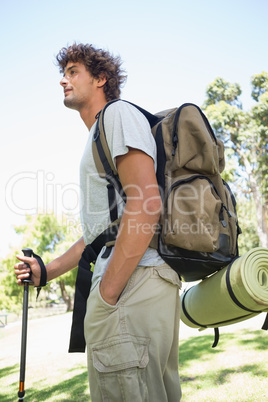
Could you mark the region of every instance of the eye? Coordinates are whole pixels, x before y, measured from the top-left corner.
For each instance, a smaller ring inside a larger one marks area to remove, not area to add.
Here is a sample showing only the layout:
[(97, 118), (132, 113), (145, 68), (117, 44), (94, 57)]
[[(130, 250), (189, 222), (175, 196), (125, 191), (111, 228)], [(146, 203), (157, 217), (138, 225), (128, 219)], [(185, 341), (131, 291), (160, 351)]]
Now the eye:
[(78, 72), (74, 69), (70, 69), (67, 73), (62, 76), (66, 78), (66, 79), (70, 79), (74, 78), (74, 77), (77, 73)]

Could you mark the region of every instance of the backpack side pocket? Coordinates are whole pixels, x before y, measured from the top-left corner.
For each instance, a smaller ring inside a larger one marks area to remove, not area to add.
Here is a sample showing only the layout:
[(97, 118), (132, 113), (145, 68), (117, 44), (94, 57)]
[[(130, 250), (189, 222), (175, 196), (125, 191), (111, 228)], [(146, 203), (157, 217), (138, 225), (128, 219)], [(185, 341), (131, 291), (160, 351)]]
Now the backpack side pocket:
[(163, 243), (190, 250), (205, 252), (215, 252), (219, 247), (219, 234), (221, 217), (223, 206), (222, 200), (217, 193), (217, 191), (212, 182), (206, 176), (196, 175), (183, 178), (173, 183), (168, 192), (166, 201), (164, 218), (162, 224)]

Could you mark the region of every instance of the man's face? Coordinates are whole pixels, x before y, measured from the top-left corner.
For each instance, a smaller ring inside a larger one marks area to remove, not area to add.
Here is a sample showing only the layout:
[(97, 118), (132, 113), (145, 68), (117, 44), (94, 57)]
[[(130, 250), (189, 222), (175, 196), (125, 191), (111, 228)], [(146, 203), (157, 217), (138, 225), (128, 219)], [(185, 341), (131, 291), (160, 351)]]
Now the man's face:
[(60, 83), (64, 90), (64, 103), (66, 107), (80, 111), (85, 107), (92, 102), (94, 91), (95, 86), (94, 85), (95, 80), (94, 79), (83, 64), (78, 62), (69, 62), (66, 67), (64, 73), (63, 77)]

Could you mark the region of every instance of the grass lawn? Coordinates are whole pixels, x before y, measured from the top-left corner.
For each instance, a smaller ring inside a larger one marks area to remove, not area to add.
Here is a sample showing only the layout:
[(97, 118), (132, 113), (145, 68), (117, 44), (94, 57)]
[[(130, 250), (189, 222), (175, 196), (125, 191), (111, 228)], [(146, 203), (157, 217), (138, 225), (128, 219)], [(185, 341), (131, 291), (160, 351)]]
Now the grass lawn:
[(211, 348), (213, 336), (207, 335), (191, 338), (182, 341), (180, 345), (180, 372), (183, 395), (183, 401), (246, 401), (251, 402), (256, 401), (261, 402), (268, 401), (268, 352), (267, 348), (268, 344), (267, 332), (262, 330), (252, 331), (246, 329), (242, 329), (233, 333), (225, 333), (221, 335), (219, 345), (215, 348)]
[[(68, 313), (28, 321), (27, 350), (26, 360), (25, 393), (25, 401), (33, 402), (48, 401), (90, 401), (86, 364), (86, 354), (82, 353), (68, 354), (68, 347), (72, 314)], [(13, 402), (17, 400), (19, 380), (20, 353), (21, 343), (21, 322), (8, 325), (4, 328), (0, 328), (0, 401), (7, 402)]]
[[(183, 395), (182, 402), (217, 401), (249, 401), (268, 402), (268, 337), (267, 331), (238, 328), (234, 331), (221, 333), (219, 345), (212, 350), (213, 334), (211, 330), (200, 333), (196, 330), (194, 336), (188, 334), (180, 341), (180, 372)], [(48, 401), (90, 401), (86, 365), (86, 354), (67, 354), (71, 321), (70, 313), (40, 319), (29, 320), (28, 327), (27, 358), (26, 362), (25, 401), (33, 402)], [(8, 324), (5, 328), (0, 328), (0, 401), (7, 402), (13, 402), (17, 400), (19, 373), (21, 326), (21, 322)]]

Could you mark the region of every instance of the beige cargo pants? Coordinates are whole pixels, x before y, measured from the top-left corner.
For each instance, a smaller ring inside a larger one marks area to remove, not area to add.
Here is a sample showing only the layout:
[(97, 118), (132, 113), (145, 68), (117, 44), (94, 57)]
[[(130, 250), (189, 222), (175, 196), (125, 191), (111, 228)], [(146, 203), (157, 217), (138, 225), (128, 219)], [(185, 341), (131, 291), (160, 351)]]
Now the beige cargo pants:
[(178, 275), (169, 266), (165, 264), (158, 267), (138, 267), (131, 277), (119, 300), (115, 306), (107, 304), (102, 298), (99, 291), (99, 284), (94, 288), (88, 299), (85, 321), (85, 336), (87, 345), (90, 391), (92, 402), (178, 402), (181, 398), (181, 392), (178, 371), (178, 346), (179, 312), (180, 303), (179, 292), (181, 285)]

